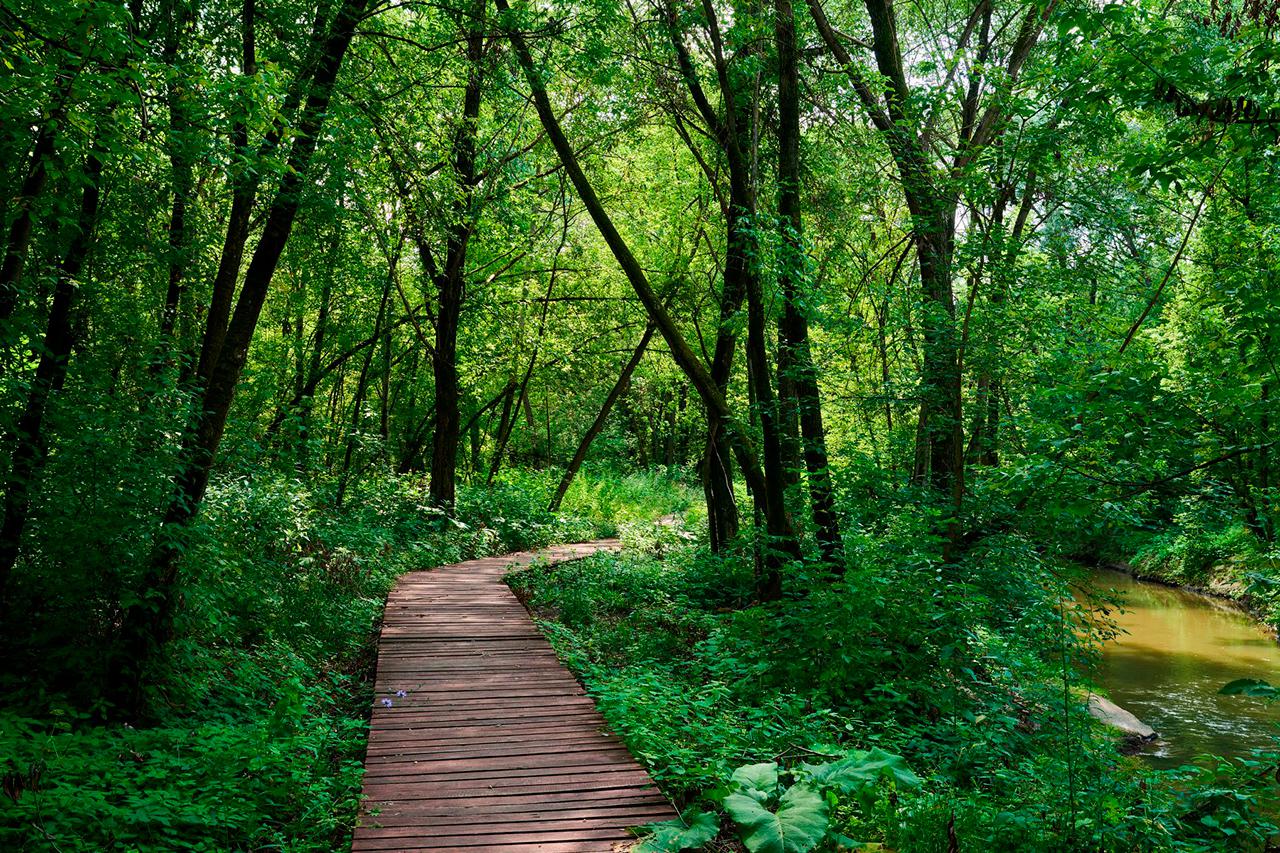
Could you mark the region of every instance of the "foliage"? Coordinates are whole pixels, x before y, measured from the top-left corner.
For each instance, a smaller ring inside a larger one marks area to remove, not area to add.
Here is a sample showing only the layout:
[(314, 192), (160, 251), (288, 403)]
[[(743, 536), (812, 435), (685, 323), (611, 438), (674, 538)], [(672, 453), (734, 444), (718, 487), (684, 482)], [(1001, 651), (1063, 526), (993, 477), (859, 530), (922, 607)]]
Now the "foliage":
[[(1280, 4), (1275, 0), (739, 3), (314, 0), (0, 0), (0, 745), (9, 800), (0, 801), (0, 843), (32, 849), (335, 849), (351, 825), (373, 628), (393, 579), (410, 568), (599, 535), (618, 536), (628, 553), (513, 579), (631, 747), (675, 799), (718, 803), (654, 834), (668, 846), (703, 843), (722, 813), (739, 818), (748, 847), (785, 850), (857, 837), (912, 850), (1262, 848), (1272, 822), (1262, 768), (1236, 760), (1161, 777), (1118, 755), (1070, 698), (1110, 633), (1072, 593), (1076, 561), (1130, 563), (1141, 573), (1238, 597), (1280, 626), (1280, 483), (1276, 475), (1280, 348)], [(787, 786), (729, 781), (741, 766), (772, 766)], [(549, 510), (565, 471), (586, 457), (557, 513)], [(848, 756), (810, 771), (815, 756)]]
[[(1231, 849), (1252, 849), (1267, 837), (1271, 792), (1263, 779), (1248, 779), (1247, 761), (1161, 775), (1117, 754), (1110, 736), (1095, 727), (1076, 698), (1064, 706), (1062, 653), (1083, 662), (1093, 654), (1092, 622), (1063, 622), (1058, 570), (1015, 541), (985, 551), (960, 568), (938, 569), (911, 522), (855, 540), (846, 582), (773, 607), (743, 606), (752, 578), (695, 546), (659, 560), (632, 552), (522, 573), (510, 581), (528, 597), (561, 656), (581, 675), (605, 716), (664, 789), (687, 808), (680, 822), (655, 827), (646, 849), (689, 849), (710, 826), (708, 803), (723, 811), (722, 827), (761, 849), (822, 849), (850, 838), (904, 850), (945, 850), (952, 832), (961, 846), (992, 850), (1130, 849), (1201, 850), (1210, 838)], [(1211, 796), (1214, 790), (1240, 792), (1240, 798)]]
[(779, 795), (773, 789), (776, 784), (765, 790), (732, 778), (738, 783), (739, 790), (726, 796), (723, 801), (724, 809), (737, 826), (744, 845), (752, 853), (806, 853), (814, 848), (826, 833), (827, 805), (814, 788), (801, 784), (790, 786)]
[[(902, 758), (877, 749), (858, 751), (837, 760), (819, 765), (804, 764), (791, 774), (797, 779), (789, 786), (781, 785), (778, 765), (769, 762), (736, 768), (718, 794), (713, 794), (735, 825), (747, 850), (753, 853), (806, 853), (826, 839), (845, 844), (857, 844), (833, 831), (829, 825), (829, 807), (838, 803), (838, 795), (859, 795), (865, 802), (873, 799), (876, 782), (883, 777), (905, 788), (916, 788), (921, 782), (906, 766)], [(646, 827), (654, 832), (638, 849), (645, 851), (676, 851), (694, 848), (713, 839), (720, 826), (713, 814), (694, 807), (675, 820)]]
[[(365, 482), (359, 500), (335, 511), (332, 482), (308, 486), (290, 478), (261, 475), (226, 478), (216, 485), (183, 557), (192, 566), (185, 587), (186, 609), (166, 664), (169, 674), (159, 687), (160, 720), (148, 727), (108, 725), (79, 705), (97, 690), (94, 646), (86, 636), (82, 649), (4, 680), (5, 707), (0, 710), (0, 772), (22, 779), (13, 796), (0, 801), (0, 847), (35, 851), (284, 849), (328, 851), (347, 844), (357, 809), (372, 684), (372, 655), (382, 603), (394, 579), (403, 571), (596, 535), (610, 520), (576, 515), (573, 502), (557, 517), (546, 516), (544, 489), (521, 493), (515, 484), (463, 489), (456, 518), (425, 505), (417, 478), (376, 477)], [(585, 476), (584, 494), (609, 493), (615, 505), (646, 512), (658, 493), (678, 493), (679, 487), (650, 477)]]
[(720, 823), (718, 815), (694, 805), (682, 812), (679, 818), (660, 823), (648, 825), (643, 829), (651, 833), (636, 848), (639, 853), (677, 853), (684, 850), (698, 849), (714, 839), (720, 833)]

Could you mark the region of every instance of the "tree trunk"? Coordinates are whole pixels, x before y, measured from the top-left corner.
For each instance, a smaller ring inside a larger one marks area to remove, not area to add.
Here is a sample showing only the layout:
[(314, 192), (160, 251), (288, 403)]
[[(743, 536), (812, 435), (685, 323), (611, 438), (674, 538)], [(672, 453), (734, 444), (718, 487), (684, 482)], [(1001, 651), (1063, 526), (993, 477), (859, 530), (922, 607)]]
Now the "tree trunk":
[[(699, 467), (707, 509), (709, 545), (713, 552), (721, 551), (738, 536), (740, 528), (739, 510), (736, 502), (732, 457), (725, 433), (725, 426), (719, 414), (709, 407), (706, 411), (707, 435), (703, 456)], [(721, 296), (718, 328), (710, 372), (711, 377), (721, 395), (727, 394), (737, 340), (732, 322), (746, 296), (740, 281), (731, 282), (726, 278)]]
[[(1034, 205), (1037, 174), (1033, 169), (1027, 176), (1022, 198), (1009, 239), (1009, 248), (994, 273), (996, 277), (990, 300), (993, 306), (1002, 305), (1007, 299), (1009, 286), (1022, 245), (1022, 236)], [(999, 463), (999, 440), (1001, 413), (999, 404), (1003, 391), (1003, 380), (998, 374), (979, 378), (979, 385), (986, 379), (985, 394), (980, 395), (980, 404), (984, 410), (974, 418), (983, 418), (982, 434), (977, 461), (981, 466), (994, 467)], [(1004, 204), (1008, 197), (1002, 195), (1001, 202), (993, 216), (993, 220), (1004, 221)], [(1089, 300), (1091, 305), (1096, 304), (1097, 290), (1097, 281), (1095, 277), (1091, 282)]]
[[(251, 156), (248, 133), (247, 107), (244, 115), (239, 115), (233, 124), (231, 136), (236, 155), (231, 170), (232, 200), (218, 266), (214, 277), (206, 318), (206, 328), (197, 365), (196, 375), (201, 388), (207, 384), (223, 344), (234, 298), (236, 282), (239, 276), (258, 184), (254, 171), (248, 162)], [(247, 85), (256, 75), (255, 16), (255, 0), (243, 0), (241, 20), (242, 34), (241, 73)]]
[(955, 304), (951, 278), (954, 241), (954, 219), (945, 209), (948, 203), (922, 177), (909, 172), (903, 177), (909, 206), (913, 216), (914, 239), (921, 276), (922, 354), (920, 409), (923, 427), (918, 434), (919, 457), (927, 461), (927, 481), (937, 493), (950, 497), (951, 513), (945, 522), (952, 542), (958, 537), (956, 513), (963, 495), (963, 453), (959, 338), (955, 322)]
[(784, 483), (789, 494), (800, 483), (802, 460), (802, 442), (800, 431), (798, 393), (793, 376), (794, 365), (788, 365), (788, 356), (784, 355), (787, 345), (783, 338), (784, 334), (783, 327), (784, 317), (778, 321), (778, 356), (776, 372), (777, 392), (777, 402)]
[(469, 436), (470, 452), (470, 465), (469, 478), (475, 476), (479, 471), (482, 465), (481, 452), (481, 439), (479, 426), (478, 422), (473, 422), (471, 426), (467, 432)]
[[(764, 476), (759, 466), (757, 452), (749, 435), (735, 419), (722, 394), (650, 284), (646, 274), (617, 229), (583, 171), (551, 105), (543, 79), (535, 66), (527, 45), (519, 32), (508, 30), (507, 34), (531, 91), (540, 120), (579, 197), (638, 297), (665, 340), (675, 361), (697, 391), (708, 409), (725, 425), (735, 455), (749, 485), (763, 491)], [(505, 13), (511, 9), (507, 0), (496, 0), (497, 7)]]
[(34, 223), (33, 208), (46, 182), (48, 173), (48, 161), (54, 154), (54, 130), (50, 120), (39, 130), (31, 156), (31, 164), (16, 201), (17, 213), (10, 226), (3, 264), (0, 268), (0, 321), (6, 321), (11, 318), (19, 303), (21, 280)]
[(604, 428), (612, 408), (628, 387), (632, 374), (641, 361), (654, 331), (654, 325), (649, 322), (640, 341), (606, 398), (595, 419), (582, 438), (573, 457), (567, 466), (548, 507), (548, 511), (553, 513), (557, 512), (577, 472), (580, 468), (594, 440)]
[(649, 443), (649, 433), (646, 422), (634, 406), (625, 406), (630, 429), (635, 439), (636, 444), (635, 457), (635, 464), (638, 470), (647, 470), (650, 466)]
[(522, 385), (512, 376), (508, 383), (495, 441), (496, 444), (486, 479), (486, 485), (491, 484), (501, 466), (507, 443), (515, 418), (515, 414), (513, 410), (518, 404), (517, 394), (523, 394)]
[(385, 323), (382, 332), (382, 350), (381, 369), (379, 379), (379, 400), (380, 404), (379, 421), (379, 437), (380, 441), (379, 458), (387, 459), (390, 435), (390, 411), (394, 401), (391, 391), (392, 345), (392, 334)]
[(44, 421), (50, 400), (63, 386), (74, 341), (73, 311), (76, 300), (77, 281), (90, 250), (98, 215), (103, 154), (96, 145), (87, 155), (84, 171), (85, 181), (76, 230), (58, 273), (36, 372), (29, 389), (25, 407), (15, 427), (13, 436), (3, 444), (12, 447), (10, 470), (4, 490), (3, 520), (0, 524), (0, 600), (4, 595), (8, 580), (19, 556), (22, 538), (29, 515), (33, 482), (43, 465), (47, 452), (47, 441), (43, 431)]
[[(467, 433), (470, 437), (470, 472), (473, 477), (479, 474), (483, 468), (480, 420), (485, 413), (490, 411), (500, 403), (504, 403), (506, 407), (510, 406), (510, 400), (514, 385), (513, 379), (491, 399), (475, 411), (465, 424), (461, 427), (460, 433)], [(509, 415), (509, 407), (506, 413)]]
[[(950, 500), (940, 526), (947, 539), (942, 558), (949, 560), (960, 537), (959, 516), (964, 494), (960, 341), (955, 325), (954, 299), (951, 281), (957, 196), (946, 184), (970, 168), (981, 151), (997, 142), (1002, 132), (1007, 99), (994, 92), (981, 109), (981, 70), (971, 71), (951, 160), (945, 171), (933, 166), (933, 125), (908, 112), (914, 97), (905, 71), (892, 0), (864, 0), (872, 31), (872, 50), (883, 85), (868, 83), (837, 32), (827, 19), (820, 0), (807, 0), (811, 15), (826, 46), (848, 74), (854, 91), (894, 156), (911, 218), (922, 290), (923, 359), (916, 473), (923, 473), (936, 492)], [(1017, 80), (1056, 2), (1032, 5), (1025, 12), (1002, 69), (1005, 86)], [(982, 69), (989, 64), (991, 5), (982, 6), (982, 36), (973, 69)]]
[(726, 115), (733, 118), (724, 129), (730, 176), (730, 207), (726, 220), (725, 287), (745, 290), (748, 311), (746, 357), (749, 379), (754, 390), (762, 441), (763, 476), (758, 487), (753, 487), (753, 499), (762, 506), (768, 540), (764, 553), (764, 569), (758, 589), (760, 600), (775, 600), (781, 595), (781, 567), (787, 560), (799, 560), (801, 552), (788, 515), (785, 501), (786, 477), (777, 402), (773, 390), (768, 360), (765, 305), (762, 286), (755, 260), (760, 254), (755, 229), (757, 193), (746, 152), (751, 149), (754, 132), (754, 118), (746, 108), (739, 108), (737, 94), (725, 88), (721, 91), (727, 100)]
[(297, 454), (299, 467), (304, 470), (309, 466), (310, 422), (315, 390), (322, 377), (321, 366), (326, 338), (328, 333), (328, 321), (331, 307), (334, 272), (334, 260), (341, 237), (341, 229), (338, 229), (330, 255), (330, 261), (322, 284), (320, 300), (306, 373), (305, 380), (295, 393), (295, 402), (288, 407), (297, 410), (298, 416)]
[(446, 244), (445, 264), (437, 279), (438, 301), (435, 348), (433, 359), (436, 409), (430, 480), (430, 497), (436, 505), (451, 509), (455, 501), (457, 456), (460, 431), (460, 394), (457, 364), (457, 336), (465, 282), (465, 270), (468, 244), (474, 225), (474, 214), (471, 208), (476, 178), (476, 135), (481, 102), (486, 0), (476, 0), (468, 27), (466, 54), (468, 78), (464, 96), (462, 121), (454, 133), (452, 159), (458, 194), (453, 206)]
[[(878, 70), (886, 82), (883, 110), (865, 83), (855, 76), (854, 85), (894, 156), (913, 227), (913, 238), (921, 280), (922, 364), (915, 475), (929, 482), (936, 492), (950, 499), (941, 527), (948, 541), (943, 558), (948, 558), (959, 537), (958, 514), (964, 490), (960, 363), (951, 275), (954, 246), (955, 198), (940, 187), (926, 144), (906, 113), (911, 94), (904, 69), (893, 8), (890, 0), (865, 0), (873, 34), (872, 47)], [(809, 8), (828, 48), (851, 70), (854, 65), (822, 11), (819, 0), (809, 0)]]
[[(688, 93), (709, 129), (713, 131), (729, 170), (729, 199), (723, 209), (726, 231), (726, 252), (719, 327), (710, 375), (722, 397), (727, 391), (736, 339), (730, 324), (745, 299), (748, 305), (747, 373), (759, 368), (752, 355), (763, 353), (763, 339), (753, 340), (752, 334), (763, 335), (763, 306), (753, 262), (757, 249), (753, 232), (756, 206), (755, 183), (750, 154), (755, 150), (755, 115), (741, 104), (723, 53), (716, 19), (707, 18), (723, 109), (719, 115), (704, 93), (696, 66), (686, 46), (675, 7), (669, 3), (665, 7), (667, 29)], [(738, 533), (738, 514), (733, 491), (732, 467), (728, 463), (725, 428), (729, 426), (719, 414), (708, 408), (708, 440), (701, 469), (713, 551), (722, 548)], [(775, 503), (775, 511), (766, 510), (763, 515), (771, 527), (789, 526), (785, 516), (784, 497), (787, 465), (777, 456), (785, 451), (777, 434), (777, 416), (770, 411), (761, 421), (764, 431), (764, 471), (750, 489), (754, 502)], [(765, 404), (772, 406), (772, 395), (765, 375)]]
[(739, 512), (735, 498), (731, 455), (720, 420), (708, 414), (708, 434), (703, 456), (699, 469), (707, 508), (709, 545), (713, 552), (721, 551), (738, 536), (740, 528)]
[[(738, 536), (740, 529), (740, 517), (735, 495), (732, 457), (725, 432), (725, 426), (719, 414), (708, 407), (706, 411), (707, 435), (702, 461), (699, 467), (707, 509), (709, 544), (713, 552), (721, 551)], [(711, 377), (721, 395), (727, 394), (737, 340), (733, 327), (733, 320), (746, 296), (738, 281), (731, 282), (726, 278), (720, 301), (719, 323), (710, 371)]]
[[(1262, 381), (1260, 389), (1260, 405), (1259, 430), (1261, 445), (1257, 456), (1258, 474), (1258, 488), (1264, 502), (1269, 502), (1270, 482), (1270, 448), (1268, 444), (1271, 429), (1270, 402), (1270, 382)], [(1274, 541), (1273, 515), (1269, 511), (1261, 524), (1261, 534), (1264, 541), (1270, 542)], [(1270, 336), (1264, 334), (1262, 344), (1264, 348), (1269, 346)]]
[(167, 0), (165, 14), (167, 18), (163, 60), (168, 71), (167, 102), (169, 113), (169, 127), (166, 142), (170, 164), (172, 187), (171, 209), (168, 230), (169, 271), (167, 288), (159, 325), (161, 339), (169, 344), (176, 327), (183, 295), (183, 281), (186, 267), (189, 238), (187, 220), (187, 205), (193, 182), (191, 159), (185, 149), (188, 124), (187, 114), (188, 80), (179, 70), (179, 51), (193, 17), (190, 4)]
[(783, 233), (779, 275), (784, 304), (783, 316), (779, 324), (779, 373), (789, 377), (803, 442), (802, 446), (810, 497), (810, 507), (818, 544), (823, 557), (840, 571), (843, 567), (840, 532), (834, 506), (817, 374), (810, 348), (807, 316), (799, 303), (799, 286), (807, 279), (802, 226), (800, 158), (800, 109), (794, 12), (791, 0), (775, 0), (775, 31), (779, 61), (779, 212)]
[[(350, 482), (350, 474), (354, 453), (363, 419), (363, 408), (367, 393), (369, 381), (369, 374), (373, 360), (375, 347), (370, 346), (366, 352), (360, 370), (353, 402), (350, 429), (346, 439), (335, 504), (339, 509), (342, 505)], [(399, 253), (398, 248), (389, 259), (389, 268), (387, 278), (376, 315), (372, 339), (381, 339)]]
[(402, 448), (399, 462), (396, 469), (398, 474), (407, 474), (420, 469), (420, 456), (430, 434), (435, 412), (433, 403), (410, 434)]
[(764, 558), (765, 569), (758, 590), (760, 600), (776, 600), (782, 593), (781, 568), (787, 560), (798, 560), (801, 556), (799, 543), (793, 532), (785, 503), (785, 477), (776, 403), (772, 388), (766, 348), (765, 312), (761, 284), (758, 277), (749, 265), (747, 244), (755, 241), (740, 230), (730, 249), (730, 258), (739, 253), (739, 260), (732, 260), (726, 264), (743, 263), (748, 289), (748, 332), (746, 348), (749, 378), (755, 390), (762, 440), (763, 466), (763, 495), (756, 491), (754, 498), (758, 503), (763, 499), (765, 524), (768, 537)]
[(34, 227), (34, 207), (47, 182), (50, 162), (55, 156), (56, 135), (58, 127), (65, 118), (73, 81), (80, 71), (78, 67), (65, 75), (59, 88), (57, 104), (39, 128), (32, 148), (27, 174), (14, 201), (17, 211), (10, 225), (3, 260), (0, 264), (0, 323), (10, 320), (20, 301), (22, 276)]

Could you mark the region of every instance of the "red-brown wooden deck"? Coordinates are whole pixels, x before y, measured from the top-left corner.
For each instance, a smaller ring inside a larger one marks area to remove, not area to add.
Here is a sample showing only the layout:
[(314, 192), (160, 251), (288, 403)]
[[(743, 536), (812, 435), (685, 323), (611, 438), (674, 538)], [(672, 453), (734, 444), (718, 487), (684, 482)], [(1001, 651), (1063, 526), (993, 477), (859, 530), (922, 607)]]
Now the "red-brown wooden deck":
[(366, 800), (353, 839), (353, 851), (512, 851), (516, 853), (600, 853), (627, 849), (634, 840), (627, 827), (674, 817), (676, 813), (618, 739), (607, 732), (602, 717), (501, 579), (508, 569), (542, 559), (558, 563), (619, 546), (613, 539), (460, 563), (403, 576), (389, 596), (379, 645), (377, 677), (363, 789)]

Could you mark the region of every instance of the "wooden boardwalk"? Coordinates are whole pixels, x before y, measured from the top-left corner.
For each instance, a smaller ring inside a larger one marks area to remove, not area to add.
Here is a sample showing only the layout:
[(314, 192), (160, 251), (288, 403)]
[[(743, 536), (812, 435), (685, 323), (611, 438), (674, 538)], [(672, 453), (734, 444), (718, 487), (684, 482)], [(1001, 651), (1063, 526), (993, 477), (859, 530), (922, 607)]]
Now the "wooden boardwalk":
[(627, 849), (634, 840), (626, 827), (675, 817), (675, 811), (618, 739), (605, 731), (604, 721), (573, 676), (562, 665), (521, 604), (501, 580), (508, 569), (542, 559), (558, 563), (619, 546), (613, 539), (466, 562), (402, 576), (388, 599), (379, 646), (377, 676), (363, 790), (366, 798), (353, 840), (353, 851), (512, 851), (516, 853), (603, 853)]

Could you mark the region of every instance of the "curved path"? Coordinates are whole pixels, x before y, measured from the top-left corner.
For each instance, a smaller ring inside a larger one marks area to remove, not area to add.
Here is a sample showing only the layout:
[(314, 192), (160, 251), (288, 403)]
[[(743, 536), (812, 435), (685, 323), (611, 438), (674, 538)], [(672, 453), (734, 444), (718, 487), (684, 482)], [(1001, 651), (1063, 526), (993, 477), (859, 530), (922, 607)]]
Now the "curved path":
[(614, 539), (465, 562), (402, 576), (388, 598), (379, 645), (375, 695), (365, 767), (363, 810), (353, 838), (353, 851), (512, 851), (516, 853), (602, 853), (627, 849), (635, 840), (626, 827), (675, 817), (675, 812), (620, 741), (606, 731), (604, 721), (573, 676), (562, 665), (521, 604), (501, 579), (509, 569), (541, 560), (563, 562), (620, 547)]

